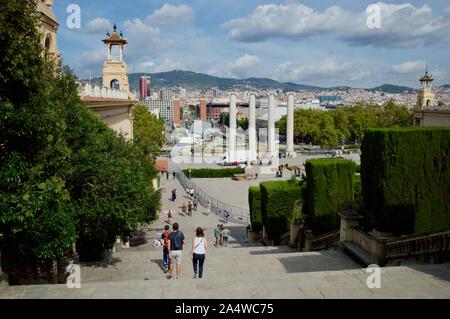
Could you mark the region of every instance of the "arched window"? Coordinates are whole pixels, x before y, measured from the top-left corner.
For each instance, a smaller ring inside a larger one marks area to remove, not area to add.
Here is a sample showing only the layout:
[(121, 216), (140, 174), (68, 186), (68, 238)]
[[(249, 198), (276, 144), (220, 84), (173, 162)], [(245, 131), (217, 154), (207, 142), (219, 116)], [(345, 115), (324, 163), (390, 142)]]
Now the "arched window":
[(45, 48), (45, 57), (46, 59), (50, 56), (49, 55), (51, 49), (52, 43), (52, 39), (50, 34), (47, 34), (46, 38), (45, 39), (44, 50)]
[(431, 100), (427, 100), (426, 105), (427, 106), (431, 106)]
[(114, 89), (120, 90), (120, 82), (116, 79), (115, 79), (111, 81), (110, 86), (113, 90)]

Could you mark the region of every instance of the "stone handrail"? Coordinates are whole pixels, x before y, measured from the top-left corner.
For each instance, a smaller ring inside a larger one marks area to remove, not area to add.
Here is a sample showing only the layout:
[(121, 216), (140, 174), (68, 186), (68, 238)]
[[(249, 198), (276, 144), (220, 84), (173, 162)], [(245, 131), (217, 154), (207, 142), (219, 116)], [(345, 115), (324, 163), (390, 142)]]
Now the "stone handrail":
[(416, 256), (421, 254), (441, 252), (442, 251), (450, 250), (450, 230), (446, 231), (427, 235), (411, 236), (394, 241), (390, 241), (385, 244), (385, 259), (391, 259)]
[(325, 249), (334, 246), (339, 242), (340, 232), (339, 230), (334, 230), (318, 236), (312, 238), (312, 249), (315, 250)]
[(200, 205), (207, 207), (211, 204), (211, 209), (214, 214), (221, 216), (223, 216), (224, 212), (226, 211), (230, 213), (229, 220), (240, 224), (249, 225), (250, 223), (250, 214), (248, 209), (244, 209), (231, 205), (213, 197), (199, 187), (188, 178), (181, 169), (176, 169), (176, 175), (180, 183), (184, 189), (189, 188), (194, 188), (195, 194), (199, 201)]
[(129, 95), (127, 91), (121, 91), (121, 90), (87, 83), (79, 83), (80, 86), (79, 91), (79, 95), (83, 97), (109, 98), (112, 99), (129, 99)]

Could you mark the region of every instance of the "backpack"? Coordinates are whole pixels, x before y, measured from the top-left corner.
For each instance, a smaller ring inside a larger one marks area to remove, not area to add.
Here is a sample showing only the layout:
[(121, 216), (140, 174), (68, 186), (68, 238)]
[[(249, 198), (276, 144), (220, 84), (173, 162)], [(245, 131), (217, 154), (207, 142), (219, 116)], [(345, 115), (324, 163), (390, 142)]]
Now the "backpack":
[(168, 245), (169, 234), (168, 232), (164, 232), (162, 236), (163, 236), (163, 244), (165, 248), (169, 248)]
[(169, 238), (171, 241), (171, 250), (182, 250), (182, 234), (178, 231), (171, 233)]

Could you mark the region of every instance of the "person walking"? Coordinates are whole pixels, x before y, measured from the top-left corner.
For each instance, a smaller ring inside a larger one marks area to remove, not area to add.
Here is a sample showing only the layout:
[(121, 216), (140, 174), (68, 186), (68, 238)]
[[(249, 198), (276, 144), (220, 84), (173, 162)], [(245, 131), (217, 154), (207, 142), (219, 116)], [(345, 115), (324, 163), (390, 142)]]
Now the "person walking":
[(190, 191), (190, 195), (192, 199), (194, 196), (194, 188), (191, 188)]
[(188, 206), (188, 215), (192, 217), (192, 209), (193, 207), (191, 201), (189, 201)]
[(231, 232), (226, 226), (225, 226), (222, 231), (223, 245), (226, 247), (228, 244), (229, 236)]
[(220, 230), (220, 234), (219, 244), (222, 248), (223, 244), (223, 231), (224, 227), (223, 224), (220, 224), (219, 228)]
[(193, 269), (194, 271), (194, 278), (202, 278), (203, 274), (203, 267), (206, 255), (207, 243), (204, 233), (203, 229), (199, 226), (196, 230), (196, 235), (192, 242)]
[(175, 171), (171, 174), (173, 174), (173, 179), (177, 178), (176, 177), (176, 172)]
[(230, 216), (230, 213), (226, 210), (225, 209), (224, 216), (224, 222), (225, 224), (228, 223), (228, 220)]
[(182, 214), (185, 215), (186, 215), (187, 209), (187, 207), (185, 203), (182, 203), (184, 204), (180, 207), (182, 210)]
[(193, 207), (195, 211), (197, 211), (198, 205), (198, 201), (197, 197), (194, 197), (193, 202)]
[(207, 215), (210, 216), (212, 211), (212, 206), (210, 202), (207, 209)]
[[(172, 227), (173, 231), (168, 235), (169, 245), (170, 267), (169, 266), (170, 271), (170, 275), (169, 279), (179, 279), (181, 274), (181, 261), (183, 246), (185, 243), (185, 238), (183, 232), (179, 230), (179, 223), (174, 223)], [(173, 265), (176, 264), (176, 277), (173, 276), (174, 269)]]
[(221, 231), (220, 228), (220, 224), (218, 224), (214, 230), (215, 242), (214, 246), (217, 248), (219, 247), (220, 239), (220, 235)]
[(167, 214), (168, 220), (168, 224), (172, 224), (172, 222), (173, 214), (171, 210), (169, 210)]
[(170, 172), (166, 171), (166, 178), (168, 181), (169, 177), (169, 173)]
[(161, 242), (163, 246), (163, 263), (164, 273), (167, 273), (169, 270), (170, 265), (169, 250), (169, 238), (168, 240), (169, 235), (169, 231), (170, 227), (167, 225), (165, 226), (165, 230), (163, 233), (161, 237)]
[(175, 202), (176, 200), (176, 191), (175, 187), (172, 191), (172, 201)]

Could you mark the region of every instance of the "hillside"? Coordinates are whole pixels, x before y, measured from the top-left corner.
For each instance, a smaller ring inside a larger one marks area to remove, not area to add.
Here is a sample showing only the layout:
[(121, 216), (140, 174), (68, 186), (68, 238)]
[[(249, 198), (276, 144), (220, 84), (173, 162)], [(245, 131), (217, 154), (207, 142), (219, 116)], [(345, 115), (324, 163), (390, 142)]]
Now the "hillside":
[(406, 92), (411, 93), (415, 92), (414, 91), (414, 89), (407, 87), (403, 86), (399, 86), (390, 84), (384, 84), (380, 86), (368, 90), (371, 91), (381, 91), (385, 93), (397, 94)]
[[(238, 79), (217, 77), (205, 74), (188, 71), (175, 70), (175, 71), (156, 73), (133, 73), (129, 74), (130, 87), (132, 91), (139, 91), (139, 80), (141, 76), (148, 75), (151, 77), (151, 85), (154, 90), (165, 88), (182, 87), (191, 90), (204, 90), (216, 87), (223, 90), (251, 88), (262, 89), (282, 89), (285, 91), (297, 91), (306, 90), (310, 91), (329, 90), (342, 90), (347, 91), (353, 88), (346, 86), (339, 86), (327, 88), (306, 85), (289, 82), (280, 82), (266, 78), (258, 78)], [(368, 90), (373, 91), (382, 91), (386, 93), (394, 93), (413, 92), (414, 90), (408, 87), (385, 84), (384, 85)], [(96, 78), (91, 81), (94, 83), (101, 83), (101, 78)]]

